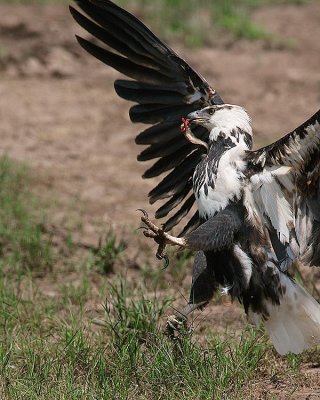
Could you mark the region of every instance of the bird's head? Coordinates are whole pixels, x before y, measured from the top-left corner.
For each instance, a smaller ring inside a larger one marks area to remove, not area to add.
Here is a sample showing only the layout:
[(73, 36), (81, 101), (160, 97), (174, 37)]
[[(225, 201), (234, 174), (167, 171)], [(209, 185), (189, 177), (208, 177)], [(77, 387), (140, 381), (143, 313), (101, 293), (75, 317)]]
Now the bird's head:
[(188, 123), (192, 128), (192, 125), (201, 125), (210, 131), (209, 140), (213, 142), (219, 137), (230, 138), (234, 144), (244, 143), (249, 148), (251, 147), (252, 137), (252, 129), (250, 123), (250, 117), (244, 108), (236, 105), (223, 104), (221, 105), (213, 105), (191, 113), (187, 117)]

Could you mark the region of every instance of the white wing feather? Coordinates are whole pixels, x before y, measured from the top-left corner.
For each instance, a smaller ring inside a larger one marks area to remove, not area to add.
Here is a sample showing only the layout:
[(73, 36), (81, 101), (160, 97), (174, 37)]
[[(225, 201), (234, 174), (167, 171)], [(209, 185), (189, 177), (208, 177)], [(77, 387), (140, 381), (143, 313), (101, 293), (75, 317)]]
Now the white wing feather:
[(277, 168), (265, 168), (263, 172), (259, 174), (253, 175), (251, 179), (253, 196), (256, 207), (259, 211), (260, 216), (264, 221), (266, 216), (269, 218), (272, 225), (277, 232), (282, 243), (288, 243), (290, 236), (290, 225), (292, 225), (293, 219), (292, 207), (284, 196), (283, 191), (276, 178), (281, 176), (282, 180), (290, 180), (286, 175), (290, 173), (291, 167), (279, 167)]

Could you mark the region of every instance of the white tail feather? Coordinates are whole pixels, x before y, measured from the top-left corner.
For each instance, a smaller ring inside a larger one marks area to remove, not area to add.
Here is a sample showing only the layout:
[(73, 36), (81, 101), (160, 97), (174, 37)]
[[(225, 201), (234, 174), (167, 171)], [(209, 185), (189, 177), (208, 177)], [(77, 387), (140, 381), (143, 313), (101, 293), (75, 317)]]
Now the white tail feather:
[[(286, 287), (286, 292), (280, 300), (280, 305), (276, 305), (268, 302), (266, 306), (269, 313), (269, 317), (265, 322), (265, 328), (275, 348), (279, 354), (283, 355), (290, 352), (298, 354), (310, 347), (320, 344), (320, 304), (298, 284), (282, 273), (280, 277), (282, 286)], [(249, 311), (249, 319), (256, 324), (258, 315)]]

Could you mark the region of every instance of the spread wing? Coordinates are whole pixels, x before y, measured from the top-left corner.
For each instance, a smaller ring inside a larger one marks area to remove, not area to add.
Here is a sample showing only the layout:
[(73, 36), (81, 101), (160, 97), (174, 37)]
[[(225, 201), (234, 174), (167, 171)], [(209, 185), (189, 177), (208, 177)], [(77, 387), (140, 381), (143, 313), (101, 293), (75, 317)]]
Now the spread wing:
[[(143, 24), (135, 17), (108, 0), (75, 0), (83, 14), (70, 7), (74, 19), (89, 33), (107, 47), (98, 45), (77, 36), (81, 46), (92, 55), (132, 79), (130, 80), (115, 80), (115, 90), (121, 98), (138, 103), (130, 108), (130, 117), (132, 122), (140, 122), (153, 125), (136, 136), (136, 144), (150, 145), (138, 155), (138, 161), (157, 160), (144, 174), (144, 178), (163, 176), (162, 180), (149, 194), (150, 203), (163, 199), (167, 200), (156, 212), (156, 218), (166, 217), (174, 208), (179, 208), (164, 224), (164, 229), (169, 230), (176, 225), (188, 214), (195, 200), (192, 190), (192, 176), (195, 168), (202, 156), (203, 150), (187, 141), (180, 131), (181, 118), (191, 112), (213, 104), (221, 104), (222, 100), (215, 90), (211, 88), (203, 77), (197, 73), (171, 49), (161, 41)], [(183, 234), (191, 231), (200, 224), (197, 212), (185, 227)], [(195, 135), (205, 141), (209, 133), (203, 128), (199, 127), (194, 130)]]
[(295, 130), (274, 143), (255, 151), (248, 152), (247, 158), (248, 166), (252, 173), (251, 180), (253, 195), (263, 214), (268, 217), (280, 240), (283, 244), (292, 250), (295, 256), (299, 257), (301, 261), (310, 265), (320, 266), (320, 109), (309, 119)]

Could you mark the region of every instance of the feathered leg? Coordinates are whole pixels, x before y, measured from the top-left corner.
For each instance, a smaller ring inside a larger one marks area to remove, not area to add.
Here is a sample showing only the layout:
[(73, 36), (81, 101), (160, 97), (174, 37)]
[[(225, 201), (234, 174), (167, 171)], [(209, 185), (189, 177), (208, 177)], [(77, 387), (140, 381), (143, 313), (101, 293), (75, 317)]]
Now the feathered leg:
[(179, 334), (182, 328), (186, 328), (187, 320), (188, 316), (194, 311), (205, 306), (212, 298), (217, 286), (212, 269), (207, 264), (207, 259), (205, 253), (201, 251), (196, 253), (193, 266), (192, 277), (192, 285), (190, 293), (189, 302), (181, 310), (177, 310), (175, 314), (168, 316), (166, 327), (166, 332), (171, 339), (176, 339), (176, 333)]
[(243, 222), (243, 207), (238, 205), (232, 205), (227, 207), (216, 215), (210, 218), (196, 229), (183, 237), (175, 237), (164, 231), (164, 229), (157, 226), (149, 219), (147, 212), (141, 209), (140, 210), (143, 214), (141, 221), (146, 225), (146, 229), (143, 232), (146, 237), (154, 239), (159, 246), (156, 254), (157, 258), (161, 259), (165, 258), (167, 260), (165, 253), (165, 248), (168, 244), (190, 249), (190, 250), (207, 252), (210, 251), (218, 251), (232, 247), (234, 235), (241, 229)]

